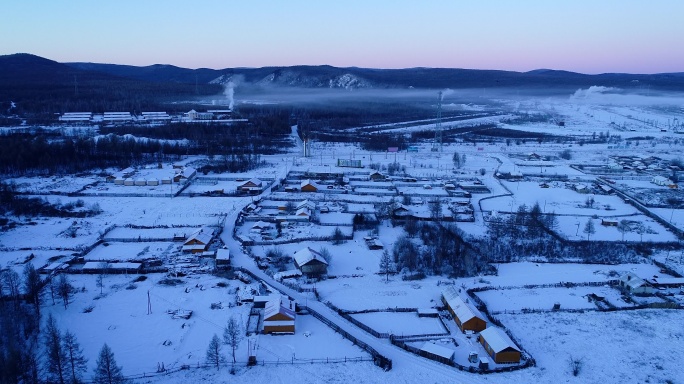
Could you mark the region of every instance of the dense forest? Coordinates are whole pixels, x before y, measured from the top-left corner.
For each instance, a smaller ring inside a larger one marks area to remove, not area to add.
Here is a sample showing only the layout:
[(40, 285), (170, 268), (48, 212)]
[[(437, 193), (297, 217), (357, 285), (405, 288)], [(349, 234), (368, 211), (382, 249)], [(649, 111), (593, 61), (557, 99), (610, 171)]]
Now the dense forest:
[[(153, 162), (174, 161), (185, 155), (195, 155), (220, 156), (227, 162), (245, 163), (245, 159), (253, 159), (255, 154), (278, 153), (291, 144), (288, 135), (290, 131), (287, 111), (261, 116), (254, 116), (249, 121), (232, 125), (175, 123), (157, 127), (135, 126), (102, 127), (98, 136), (76, 136), (63, 134), (61, 130), (45, 129), (33, 129), (29, 131), (7, 132), (0, 134), (0, 172), (7, 175), (71, 173), (110, 167), (125, 167)], [(245, 165), (235, 170), (246, 170)]]

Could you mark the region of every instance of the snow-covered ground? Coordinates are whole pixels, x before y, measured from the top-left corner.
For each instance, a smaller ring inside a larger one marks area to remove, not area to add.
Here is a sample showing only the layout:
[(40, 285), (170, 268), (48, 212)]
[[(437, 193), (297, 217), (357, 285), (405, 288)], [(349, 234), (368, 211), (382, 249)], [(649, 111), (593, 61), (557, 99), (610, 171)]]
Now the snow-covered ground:
[[(382, 250), (369, 250), (363, 239), (369, 231), (355, 231), (352, 239), (336, 245), (322, 241), (297, 241), (288, 244), (252, 246), (249, 251), (259, 257), (275, 247), (289, 255), (306, 246), (330, 251), (329, 279), (300, 284), (318, 290), (321, 300), (342, 309), (356, 311), (395, 308), (433, 308), (441, 305), (440, 293), (445, 283), (466, 288), (489, 286), (498, 288), (478, 294), (537, 362), (538, 366), (510, 373), (477, 376), (423, 359), (409, 357), (383, 339), (372, 341), (396, 357), (391, 371), (385, 372), (368, 362), (324, 364), (292, 364), (293, 360), (370, 357), (364, 351), (308, 314), (296, 317), (296, 335), (245, 337), (238, 350), (238, 361), (245, 362), (249, 343), (258, 345), (257, 360), (283, 362), (248, 368), (241, 364), (232, 378), (226, 370), (194, 369), (149, 379), (144, 382), (308, 382), (411, 383), (419, 382), (522, 383), (586, 382), (607, 384), (629, 382), (682, 382), (680, 356), (684, 349), (681, 310), (634, 310), (603, 313), (585, 297), (593, 292), (619, 307), (626, 307), (618, 291), (608, 287), (528, 288), (524, 285), (595, 282), (601, 284), (629, 271), (645, 277), (663, 273), (645, 258), (643, 264), (604, 265), (515, 263), (496, 265), (498, 275), (454, 279), (434, 275), (418, 281), (403, 281), (400, 275), (379, 275)], [(512, 109), (502, 114), (448, 125), (499, 122), (501, 128), (573, 136), (606, 133), (634, 139), (634, 143), (599, 143), (582, 145), (532, 140), (508, 143), (446, 144), (441, 152), (431, 152), (429, 143), (418, 144), (419, 152), (391, 154), (365, 151), (351, 145), (312, 143), (313, 157), (303, 158), (297, 153), (263, 157), (268, 165), (252, 173), (201, 176), (192, 182), (185, 193), (202, 193), (222, 189), (232, 192), (241, 180), (257, 177), (273, 180), (285, 179), (289, 172), (345, 172), (359, 180), (370, 173), (369, 163), (385, 166), (397, 161), (416, 182), (415, 186), (355, 181), (355, 191), (344, 193), (338, 188), (323, 194), (279, 192), (263, 194), (273, 203), (311, 199), (335, 212), (320, 216), (323, 225), (309, 223), (286, 225), (284, 231), (291, 239), (329, 236), (338, 224), (345, 234), (351, 235), (350, 212), (375, 212), (376, 204), (402, 200), (399, 192), (426, 200), (439, 196), (446, 200), (442, 182), (456, 178), (469, 185), (478, 178), (490, 192), (474, 192), (471, 200), (476, 222), (456, 224), (469, 236), (484, 235), (483, 212), (515, 212), (518, 206), (539, 204), (543, 211), (559, 214), (556, 231), (568, 240), (585, 240), (584, 225), (590, 219), (596, 231), (590, 240), (622, 241), (623, 234), (614, 227), (600, 225), (603, 218), (643, 223), (645, 232), (624, 232), (625, 242), (675, 242), (678, 238), (661, 223), (653, 220), (616, 195), (580, 194), (554, 178), (565, 175), (572, 184), (593, 184), (597, 171), (583, 172), (581, 166), (606, 166), (609, 156), (641, 154), (668, 161), (682, 156), (682, 137), (668, 126), (674, 112), (653, 104), (681, 105), (681, 98), (615, 95), (595, 88), (564, 99), (501, 100)], [(258, 285), (201, 274), (182, 278), (178, 287), (159, 284), (164, 274), (149, 274), (145, 281), (133, 282), (136, 276), (108, 275), (101, 295), (94, 275), (69, 274), (77, 292), (67, 310), (45, 292), (43, 314), (54, 314), (60, 327), (75, 332), (92, 369), (98, 349), (107, 341), (127, 375), (154, 372), (161, 361), (166, 368), (202, 364), (211, 335), (221, 334), (228, 317), (235, 316), (246, 326), (251, 305), (236, 306), (236, 289), (259, 289)], [(104, 212), (91, 218), (16, 218), (17, 226), (0, 234), (0, 268), (8, 267), (20, 273), (28, 257), (37, 268), (68, 257), (94, 245), (108, 228), (117, 227), (106, 235), (112, 239), (165, 238), (202, 226), (222, 224), (227, 214), (234, 221), (238, 211), (258, 197), (164, 197), (178, 186), (120, 186), (105, 182), (102, 174), (40, 178), (10, 178), (19, 191), (43, 195), (49, 202), (66, 204), (81, 198), (87, 207), (97, 203)], [(648, 175), (633, 180), (634, 171), (625, 171), (625, 178), (615, 177), (617, 188), (636, 197), (663, 220), (683, 228), (683, 210), (655, 206), (682, 192), (650, 184)], [(436, 319), (419, 318), (414, 313), (378, 312), (353, 316), (379, 331), (405, 334), (430, 333), (442, 328)], [(162, 257), (181, 244), (172, 242), (126, 243), (113, 241), (87, 252), (86, 259)], [(404, 229), (385, 221), (378, 227), (378, 239), (389, 252)], [(506, 123), (515, 113), (547, 114), (565, 122), (564, 126), (548, 123)], [(653, 257), (682, 273), (684, 264), (679, 250), (658, 250)], [(142, 167), (134, 178), (161, 178), (171, 174), (170, 163), (159, 169)], [(409, 126), (383, 127), (398, 133), (432, 129), (428, 122), (416, 122)], [(521, 182), (500, 181), (493, 176), (496, 171), (527, 174)], [(336, 167), (337, 158), (362, 160), (363, 169)], [(227, 219), (223, 238), (232, 251), (240, 248), (231, 237), (233, 223)], [(166, 309), (193, 310), (189, 320), (172, 319)], [(568, 360), (572, 357), (584, 362), (578, 378), (571, 375)], [(561, 312), (520, 313), (523, 308), (548, 310), (558, 302)], [(462, 168), (454, 170), (453, 153), (467, 156)], [(532, 153), (551, 156), (552, 160), (534, 161), (526, 159)], [(558, 160), (558, 154), (567, 148), (572, 154), (572, 160)], [(237, 229), (237, 234), (250, 234), (250, 220)], [(151, 193), (150, 197), (124, 196), (130, 193)], [(566, 313), (563, 309), (589, 310), (582, 313)], [(84, 190), (85, 196), (64, 196)], [(148, 291), (153, 313), (148, 314)], [(151, 229), (124, 228), (128, 224)], [(93, 196), (97, 193), (110, 193), (115, 196)], [(681, 110), (674, 114), (684, 121)], [(340, 213), (345, 203), (348, 213)]]

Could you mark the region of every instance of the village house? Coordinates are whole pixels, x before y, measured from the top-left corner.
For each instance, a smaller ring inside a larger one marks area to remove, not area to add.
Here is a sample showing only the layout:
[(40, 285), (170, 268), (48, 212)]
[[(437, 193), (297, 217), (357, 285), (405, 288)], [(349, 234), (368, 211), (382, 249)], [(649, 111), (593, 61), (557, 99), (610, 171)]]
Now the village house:
[(296, 316), (295, 309), (295, 302), (286, 297), (278, 295), (279, 296), (271, 296), (271, 300), (267, 301), (265, 305), (263, 321), (263, 334), (295, 334), (295, 320)]
[(413, 215), (411, 211), (408, 207), (403, 204), (399, 203), (395, 203), (392, 207), (392, 216), (396, 219), (405, 219)]
[(652, 294), (656, 291), (651, 284), (644, 279), (638, 276), (632, 272), (628, 272), (620, 277), (619, 280), (620, 287), (626, 289), (629, 293), (636, 294)]
[(314, 211), (316, 207), (316, 203), (306, 199), (296, 205), (296, 209), (306, 208), (310, 210), (310, 211)]
[(510, 337), (501, 330), (494, 327), (490, 327), (480, 332), (479, 339), (480, 342), (484, 348), (494, 361), (496, 364), (509, 363), (519, 363), (521, 358), (521, 351), (510, 338)]
[(173, 179), (174, 182), (177, 183), (185, 182), (192, 179), (192, 178), (196, 176), (196, 169), (195, 169), (191, 167), (185, 167), (179, 170), (177, 169)]
[(264, 187), (264, 182), (256, 178), (253, 178), (241, 184), (237, 187), (237, 191), (242, 193), (253, 194), (258, 194), (262, 192)]
[(320, 185), (314, 182), (309, 179), (305, 180), (303, 180), (300, 184), (300, 191), (303, 192), (318, 192), (319, 189), (321, 189)]
[(475, 308), (471, 304), (464, 301), (460, 296), (458, 292), (453, 286), (449, 286), (442, 291), (442, 300), (453, 317), (460, 330), (465, 333), (467, 331), (479, 332), (483, 330), (488, 326), (484, 316)]
[(386, 177), (378, 171), (374, 171), (369, 174), (369, 180), (374, 181), (384, 181)]
[(214, 233), (213, 229), (205, 227), (194, 233), (185, 240), (182, 247), (182, 251), (186, 253), (202, 253), (208, 249), (209, 244), (213, 238)]
[(319, 276), (327, 273), (328, 263), (319, 252), (315, 251), (308, 247), (307, 247), (293, 253), (293, 257), (295, 265), (302, 273), (308, 276)]

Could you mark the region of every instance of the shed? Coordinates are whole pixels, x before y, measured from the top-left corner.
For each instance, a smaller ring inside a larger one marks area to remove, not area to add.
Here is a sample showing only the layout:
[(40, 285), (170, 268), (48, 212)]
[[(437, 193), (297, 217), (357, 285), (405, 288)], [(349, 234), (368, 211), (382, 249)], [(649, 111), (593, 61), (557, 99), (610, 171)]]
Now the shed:
[(501, 330), (494, 327), (490, 327), (480, 332), (480, 342), (496, 364), (507, 363), (519, 363), (521, 358), (521, 351), (510, 338), (510, 337)]
[(475, 308), (469, 303), (467, 303), (462, 299), (457, 291), (453, 286), (449, 286), (442, 291), (442, 299), (449, 311), (453, 316), (456, 323), (463, 333), (468, 330), (476, 332), (479, 332), (483, 330), (488, 326), (484, 316)]
[(219, 248), (216, 253), (216, 257), (215, 261), (217, 270), (218, 269), (226, 269), (230, 267), (230, 253), (229, 249), (223, 248)]
[(439, 361), (442, 360), (452, 361), (455, 353), (454, 349), (447, 348), (428, 341), (423, 344), (420, 350), (424, 354), (431, 359)]

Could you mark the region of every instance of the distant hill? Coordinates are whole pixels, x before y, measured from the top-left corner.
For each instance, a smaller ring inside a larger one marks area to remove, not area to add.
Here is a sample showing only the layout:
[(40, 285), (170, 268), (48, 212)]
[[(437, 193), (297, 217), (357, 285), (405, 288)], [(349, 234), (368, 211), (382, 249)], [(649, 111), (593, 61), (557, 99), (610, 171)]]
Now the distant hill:
[(140, 67), (105, 64), (83, 63), (66, 63), (71, 67), (142, 80), (160, 82), (184, 82), (188, 83), (201, 82), (226, 83), (237, 76), (246, 83), (261, 86), (286, 86), (310, 88), (436, 88), (490, 88), (494, 87), (513, 88), (544, 88), (569, 90), (596, 85), (625, 88), (644, 87), (648, 86), (654, 89), (673, 90), (684, 90), (684, 74), (680, 73), (646, 75), (638, 74), (609, 74), (589, 75), (560, 70), (542, 69), (525, 72), (440, 68), (372, 69), (355, 67), (343, 68), (328, 66), (299, 66), (281, 67), (206, 69), (186, 69), (168, 65), (156, 65)]
[(223, 88), (218, 85), (203, 83), (199, 85), (172, 82), (168, 80), (160, 81), (153, 81), (131, 76), (123, 76), (100, 70), (90, 70), (60, 63), (37, 56), (24, 53), (0, 56), (0, 102), (7, 103), (12, 100), (18, 106), (14, 113), (34, 113), (43, 114), (70, 111), (84, 111), (101, 112), (107, 110), (118, 110), (133, 111), (154, 108), (162, 101), (174, 97), (214, 94), (221, 92)]
[(566, 93), (596, 85), (629, 89), (639, 89), (684, 91), (684, 73), (646, 75), (632, 74), (609, 74), (591, 75), (547, 69), (541, 69), (522, 73), (511, 71), (437, 68), (375, 69), (351, 67), (343, 68), (328, 66), (306, 66), (210, 69), (190, 69), (167, 65), (137, 66), (90, 63), (60, 63), (30, 54), (0, 55), (0, 103), (0, 112), (8, 107), (13, 100), (18, 106), (14, 113), (49, 113), (71, 111), (84, 111), (101, 112), (107, 110), (138, 111), (160, 107), (169, 108), (168, 101), (189, 100), (197, 96), (217, 95), (223, 92), (223, 85), (232, 82), (257, 88), (280, 87), (355, 89), (373, 88), (380, 89), (424, 88), (437, 89), (499, 88), (518, 90), (532, 90), (536, 93)]

